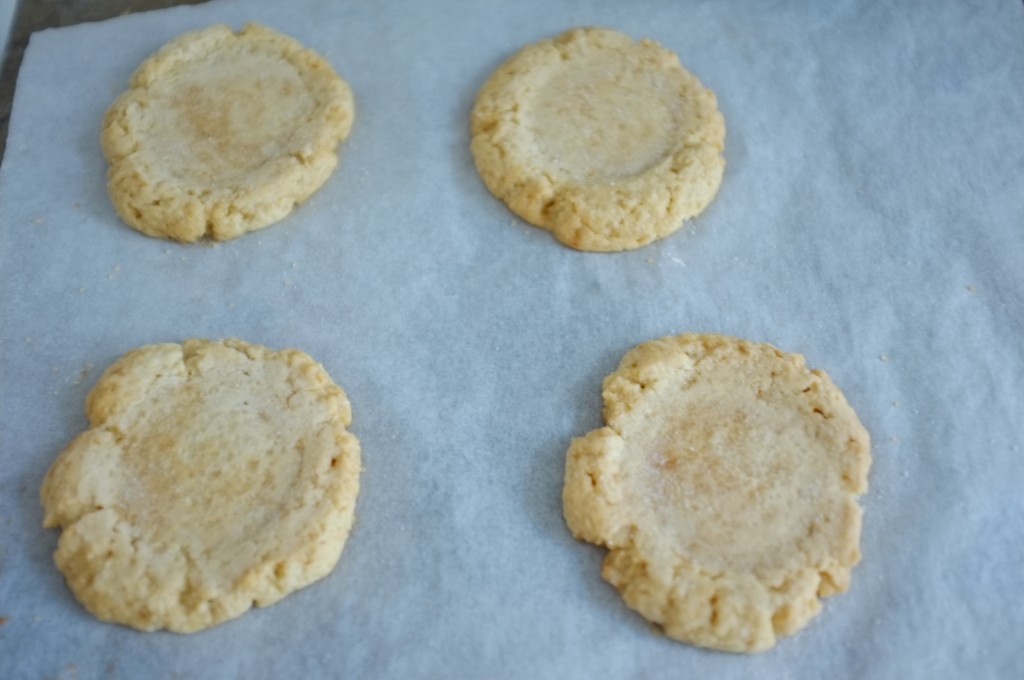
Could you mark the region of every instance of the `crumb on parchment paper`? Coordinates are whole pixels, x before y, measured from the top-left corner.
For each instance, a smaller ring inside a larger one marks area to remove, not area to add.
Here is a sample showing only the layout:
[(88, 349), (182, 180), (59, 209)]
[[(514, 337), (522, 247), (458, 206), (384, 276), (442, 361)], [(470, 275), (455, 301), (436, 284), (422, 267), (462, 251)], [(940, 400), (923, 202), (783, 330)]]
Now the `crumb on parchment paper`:
[(94, 364), (87, 361), (79, 371), (76, 377), (72, 380), (71, 385), (76, 386), (81, 385), (90, 375), (94, 368)]

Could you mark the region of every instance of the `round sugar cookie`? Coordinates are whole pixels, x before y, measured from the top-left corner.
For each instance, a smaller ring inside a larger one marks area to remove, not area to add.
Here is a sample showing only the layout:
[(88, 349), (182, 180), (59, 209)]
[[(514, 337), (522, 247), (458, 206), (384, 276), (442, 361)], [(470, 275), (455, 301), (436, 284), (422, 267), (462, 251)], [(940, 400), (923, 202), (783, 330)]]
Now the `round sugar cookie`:
[(480, 90), (471, 113), (471, 151), (484, 184), (526, 222), (551, 231), (564, 244), (584, 251), (618, 251), (636, 248), (675, 232), (686, 219), (703, 211), (718, 191), (724, 169), (724, 124), (713, 93), (682, 67), (676, 54), (649, 40), (635, 41), (620, 32), (598, 28), (578, 28), (525, 47), (499, 67)]
[(321, 56), (290, 38), (251, 22), (236, 33), (219, 24), (177, 37), (143, 62), (133, 76), (128, 90), (116, 99), (104, 117), (101, 138), (103, 152), (109, 163), (108, 190), (115, 209), (127, 224), (149, 236), (192, 242), (204, 236), (223, 241), (280, 221), (327, 180), (337, 164), (337, 146), (349, 134), (355, 114), (351, 90)]
[(353, 521), (361, 467), (359, 441), (346, 430), (352, 416), (346, 395), (310, 356), (293, 348), (279, 351), (231, 339), (222, 341), (188, 340), (180, 344), (145, 345), (124, 355), (107, 369), (85, 400), (90, 428), (73, 440), (50, 467), (41, 489), (45, 526), (62, 528), (54, 560), (77, 599), (98, 618), (146, 630), (196, 631), (241, 615), (253, 605), (266, 606), (328, 574), (337, 562)]
[(563, 499), (565, 518), (574, 537), (609, 548), (601, 575), (619, 590), (626, 603), (673, 638), (696, 645), (733, 652), (757, 652), (773, 647), (777, 637), (800, 629), (820, 611), (820, 597), (847, 590), (851, 568), (859, 561), (861, 514), (856, 496), (866, 491), (870, 456), (869, 436), (844, 397), (824, 372), (808, 369), (801, 355), (785, 353), (769, 345), (715, 335), (686, 334), (642, 343), (628, 352), (603, 384), (605, 426), (573, 441), (568, 451)]

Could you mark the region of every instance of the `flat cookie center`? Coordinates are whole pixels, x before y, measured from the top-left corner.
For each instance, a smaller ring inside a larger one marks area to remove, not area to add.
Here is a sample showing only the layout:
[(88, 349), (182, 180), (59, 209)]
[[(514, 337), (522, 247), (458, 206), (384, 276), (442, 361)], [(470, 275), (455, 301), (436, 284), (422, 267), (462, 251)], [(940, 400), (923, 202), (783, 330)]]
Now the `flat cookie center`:
[(672, 72), (655, 68), (618, 53), (578, 56), (563, 67), (537, 92), (533, 106), (531, 128), (538, 147), (556, 169), (577, 181), (608, 183), (638, 175), (661, 162), (679, 146), (684, 108), (677, 79)]
[(666, 405), (661, 415), (667, 424), (646, 436), (638, 433), (632, 443), (643, 500), (661, 535), (669, 539), (679, 552), (712, 569), (774, 569), (789, 563), (809, 536), (840, 515), (840, 473), (835, 456), (826, 455), (815, 433), (815, 423), (788, 404), (757, 398), (746, 385), (724, 388), (720, 379), (715, 385), (690, 386), (682, 399)]
[(201, 185), (220, 187), (232, 184), (256, 171), (269, 160), (294, 152), (295, 141), (315, 107), (315, 103), (295, 67), (282, 58), (256, 52), (229, 53), (212, 56), (181, 71), (176, 77), (152, 85), (154, 100), (148, 113), (151, 123), (144, 151), (153, 154), (174, 178)]
[(151, 401), (150, 410), (131, 428), (124, 455), (130, 481), (126, 495), (126, 508), (139, 524), (155, 531), (150, 540), (178, 543), (203, 551), (230, 551), (232, 544), (255, 540), (286, 504), (292, 486), (300, 473), (302, 454), (283, 449), (279, 439), (281, 428), (276, 417), (281, 407), (260, 396), (260, 390), (235, 386), (219, 387), (211, 381), (213, 388), (189, 383), (182, 393), (165, 395), (164, 399)]

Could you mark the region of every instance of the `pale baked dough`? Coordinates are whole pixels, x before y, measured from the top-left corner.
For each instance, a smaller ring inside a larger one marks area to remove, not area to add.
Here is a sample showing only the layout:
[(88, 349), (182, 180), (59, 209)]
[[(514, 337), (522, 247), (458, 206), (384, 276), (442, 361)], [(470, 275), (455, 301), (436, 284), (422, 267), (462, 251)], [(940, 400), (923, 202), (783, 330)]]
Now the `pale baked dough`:
[(605, 426), (573, 441), (568, 451), (563, 499), (565, 516), (574, 537), (610, 548), (601, 574), (620, 591), (627, 604), (675, 639), (720, 650), (755, 653), (775, 645), (777, 635), (791, 634), (805, 625), (820, 609), (819, 597), (847, 590), (852, 566), (858, 562), (861, 513), (856, 497), (866, 491), (870, 463), (869, 436), (844, 397), (824, 372), (807, 369), (802, 356), (785, 353), (769, 345), (715, 335), (686, 334), (643, 343), (627, 353), (603, 385)]
[(196, 631), (238, 616), (254, 605), (266, 606), (328, 574), (337, 562), (353, 521), (361, 464), (358, 440), (346, 430), (352, 417), (347, 397), (312, 358), (298, 350), (273, 351), (237, 340), (188, 340), (181, 344), (148, 345), (127, 353), (107, 369), (85, 400), (90, 428), (71, 442), (49, 469), (41, 489), (45, 527), (63, 528), (54, 560), (78, 600), (98, 618), (146, 630)]
[(327, 180), (337, 164), (337, 146), (349, 134), (355, 114), (351, 89), (319, 55), (290, 38), (251, 22), (236, 34), (221, 24), (179, 36), (142, 63), (131, 79), (130, 89), (115, 100), (104, 118), (101, 136), (103, 152), (109, 162), (108, 190), (115, 209), (127, 224), (147, 235), (191, 242), (205, 235), (222, 241), (280, 221)]
[(553, 232), (557, 239), (574, 248), (593, 251), (617, 251), (638, 247), (679, 230), (684, 219), (697, 215), (711, 202), (719, 187), (724, 169), (723, 151), (725, 128), (714, 94), (682, 67), (676, 54), (649, 40), (634, 41), (620, 32), (597, 28), (579, 28), (527, 46), (499, 67), (480, 90), (471, 113), (471, 150), (485, 186), (527, 222)]

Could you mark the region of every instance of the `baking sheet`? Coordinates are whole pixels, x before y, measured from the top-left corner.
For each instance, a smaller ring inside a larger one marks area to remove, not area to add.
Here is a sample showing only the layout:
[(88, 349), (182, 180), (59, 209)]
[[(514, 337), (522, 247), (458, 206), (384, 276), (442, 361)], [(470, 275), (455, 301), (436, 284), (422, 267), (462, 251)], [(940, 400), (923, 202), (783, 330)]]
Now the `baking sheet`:
[[(838, 3), (650, 2), (553, 5), (537, 0), (514, 3), (336, 3), (310, 1), (291, 3), (217, 1), (34, 34), (19, 77), (0, 189), (0, 669), (3, 678), (570, 677), (861, 678), (1024, 677), (1019, 581), (1024, 560), (1022, 434), (1024, 303), (1024, 9), (1019, 2)], [(849, 593), (833, 598), (805, 630), (762, 655), (749, 658), (695, 649), (658, 636), (598, 577), (603, 551), (570, 538), (561, 516), (560, 489), (568, 439), (600, 424), (600, 382), (629, 347), (646, 339), (689, 330), (720, 332), (773, 343), (830, 372), (873, 435), (874, 464), (866, 497), (862, 554)], [(235, 336), (276, 347), (299, 346), (321, 361), (351, 397), (365, 464), (355, 529), (333, 574), (273, 606), (196, 635), (146, 634), (96, 621), (76, 603), (51, 562), (57, 532), (40, 530), (39, 484), (56, 453), (85, 426), (81, 402), (103, 368), (132, 346), (196, 336)], [(603, 25), (663, 42), (717, 94), (727, 125), (727, 171), (717, 201), (681, 232), (641, 250), (611, 255), (573, 252), (511, 214), (481, 185), (468, 151), (468, 110), (487, 74), (520, 46), (576, 25)], [(358, 117), (335, 175), (283, 223), (225, 244), (184, 246), (143, 237), (120, 223), (109, 203), (97, 133), (102, 115), (140, 61), (178, 33), (222, 21), (236, 27), (253, 18), (323, 53), (355, 90)]]

